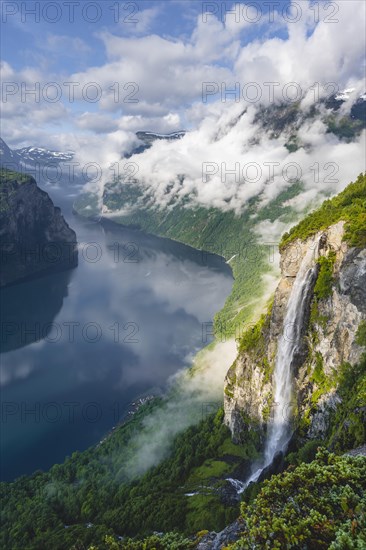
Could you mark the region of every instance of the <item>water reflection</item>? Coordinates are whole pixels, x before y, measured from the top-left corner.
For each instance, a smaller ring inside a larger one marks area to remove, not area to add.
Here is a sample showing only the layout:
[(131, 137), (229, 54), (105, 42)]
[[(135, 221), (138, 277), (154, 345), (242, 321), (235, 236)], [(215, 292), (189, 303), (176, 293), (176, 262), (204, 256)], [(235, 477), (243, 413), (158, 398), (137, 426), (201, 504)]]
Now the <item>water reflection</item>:
[[(102, 225), (84, 221), (68, 213), (68, 221), (77, 234), (79, 245), (79, 265), (75, 270), (45, 277), (2, 290), (1, 297), (6, 314), (1, 323), (23, 324), (27, 328), (26, 341), (19, 334), (9, 334), (3, 344), (1, 360), (1, 382), (3, 409), (1, 447), (3, 480), (61, 462), (67, 454), (95, 443), (115, 424), (131, 402), (139, 395), (163, 388), (169, 376), (188, 365), (193, 354), (202, 347), (202, 324), (211, 320), (231, 290), (232, 276), (229, 267), (218, 257), (206, 256), (184, 245), (106, 223)], [(29, 332), (38, 324), (40, 328), (41, 339)]]
[(23, 347), (48, 337), (52, 329), (52, 323), (59, 312), (68, 293), (68, 285), (72, 275), (72, 271), (64, 271), (47, 278), (46, 284), (43, 277), (34, 281), (33, 285), (22, 283), (0, 290), (0, 305), (2, 313), (1, 320), (0, 352), (3, 353)]

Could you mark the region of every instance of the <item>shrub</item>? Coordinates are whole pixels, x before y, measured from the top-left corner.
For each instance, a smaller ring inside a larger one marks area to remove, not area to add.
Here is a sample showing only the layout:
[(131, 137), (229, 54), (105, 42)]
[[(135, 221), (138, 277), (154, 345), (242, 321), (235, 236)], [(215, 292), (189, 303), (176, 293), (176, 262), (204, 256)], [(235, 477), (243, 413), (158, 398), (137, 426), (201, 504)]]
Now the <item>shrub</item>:
[(241, 509), (245, 527), (241, 539), (232, 547), (237, 550), (252, 549), (294, 549), (303, 550), (307, 549), (318, 550), (328, 549), (333, 542), (333, 549), (341, 548), (340, 542), (345, 536), (351, 545), (343, 548), (364, 548), (366, 543), (365, 517), (366, 511), (366, 458), (362, 456), (355, 457), (334, 455), (323, 449), (319, 449), (315, 460), (308, 464), (302, 463), (295, 469), (289, 470), (266, 481), (254, 502), (249, 505), (243, 503)]
[(366, 173), (360, 174), (356, 182), (350, 184), (339, 194), (331, 199), (326, 200), (320, 208), (311, 213), (289, 231), (283, 235), (279, 248), (283, 248), (298, 238), (304, 240), (322, 230), (342, 220), (346, 222), (345, 229), (345, 239), (351, 246), (360, 247), (366, 246)]

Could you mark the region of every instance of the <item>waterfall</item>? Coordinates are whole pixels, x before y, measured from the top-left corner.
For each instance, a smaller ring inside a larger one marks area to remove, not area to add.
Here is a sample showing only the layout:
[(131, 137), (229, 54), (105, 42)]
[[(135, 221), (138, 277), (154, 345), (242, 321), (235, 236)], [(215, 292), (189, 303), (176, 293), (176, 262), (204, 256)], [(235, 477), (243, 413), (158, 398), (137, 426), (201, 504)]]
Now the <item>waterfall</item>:
[(241, 494), (244, 490), (246, 488), (247, 484), (239, 480), (231, 478), (226, 478), (226, 481), (230, 482), (238, 494)]
[(289, 420), (292, 410), (291, 406), (292, 396), (292, 369), (294, 357), (301, 344), (302, 329), (305, 313), (305, 305), (309, 290), (313, 283), (316, 272), (314, 261), (317, 255), (318, 243), (316, 243), (316, 248), (310, 247), (303, 259), (298, 272), (291, 291), (284, 320), (282, 334), (279, 340), (273, 378), (275, 410), (269, 428), (265, 449), (263, 465), (254, 472), (246, 482), (245, 485), (257, 480), (264, 469), (271, 464), (277, 453), (285, 451), (291, 436), (291, 428)]
[(316, 273), (316, 268), (314, 264), (314, 250), (309, 248), (302, 262), (294, 283), (288, 302), (281, 338), (279, 340), (274, 372), (274, 397), (275, 409), (272, 421), (270, 425), (265, 452), (265, 461), (267, 465), (271, 463), (277, 452), (285, 450), (291, 435), (290, 423), (288, 419), (291, 414), (292, 388), (292, 368), (294, 356), (301, 343), (301, 331), (303, 324), (305, 312), (305, 302)]

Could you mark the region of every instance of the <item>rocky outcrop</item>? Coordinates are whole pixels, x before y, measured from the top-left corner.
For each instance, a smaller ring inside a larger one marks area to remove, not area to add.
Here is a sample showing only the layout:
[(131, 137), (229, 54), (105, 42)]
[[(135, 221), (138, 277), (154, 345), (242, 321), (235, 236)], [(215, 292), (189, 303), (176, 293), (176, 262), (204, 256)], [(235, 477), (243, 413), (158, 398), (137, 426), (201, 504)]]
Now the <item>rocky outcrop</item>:
[(76, 234), (68, 225), (64, 219), (59, 208), (55, 207), (47, 193), (41, 190), (32, 177), (2, 169), (0, 176), (0, 211), (1, 265), (0, 286), (9, 285), (30, 278), (53, 272), (69, 269), (77, 266), (77, 251)]
[(364, 446), (359, 447), (348, 452), (346, 455), (353, 456), (366, 456), (366, 445), (362, 445)]
[(344, 241), (344, 223), (340, 222), (306, 240), (297, 240), (281, 252), (281, 278), (278, 285), (271, 310), (261, 322), (260, 336), (253, 345), (241, 350), (234, 364), (227, 374), (225, 386), (225, 423), (230, 428), (234, 441), (238, 442), (247, 439), (250, 429), (258, 429), (263, 440), (270, 415), (273, 411), (272, 396), (272, 376), (279, 337), (284, 329), (283, 324), (290, 293), (303, 258), (310, 248), (314, 251), (314, 261), (318, 266), (317, 276), (319, 281), (323, 257), (330, 267), (332, 279), (326, 292), (317, 294), (317, 284), (315, 280), (306, 297), (301, 341), (292, 364), (294, 397), (290, 408), (295, 412), (296, 420), (306, 417), (306, 436), (312, 438), (323, 438), (329, 427), (329, 418), (342, 400), (336, 390), (339, 370), (343, 364), (357, 365), (364, 350), (356, 342), (356, 334), (361, 321), (366, 320), (366, 249), (350, 248)]
[(243, 520), (239, 518), (238, 520), (231, 524), (222, 531), (218, 533), (214, 532), (210, 532), (203, 536), (200, 541), (196, 547), (197, 550), (221, 550), (231, 544), (232, 544), (238, 540), (244, 528)]

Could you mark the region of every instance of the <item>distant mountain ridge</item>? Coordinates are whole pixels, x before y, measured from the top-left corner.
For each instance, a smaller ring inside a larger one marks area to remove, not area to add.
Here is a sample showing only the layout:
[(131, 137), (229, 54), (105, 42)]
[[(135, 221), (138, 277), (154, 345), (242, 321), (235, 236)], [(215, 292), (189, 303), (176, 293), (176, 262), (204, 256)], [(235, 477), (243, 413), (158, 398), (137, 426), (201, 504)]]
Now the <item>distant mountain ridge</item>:
[(31, 167), (37, 164), (57, 166), (62, 162), (71, 161), (74, 157), (75, 153), (72, 151), (63, 152), (55, 151), (44, 148), (30, 146), (17, 149), (11, 149), (1, 137), (0, 139), (0, 165), (6, 168), (15, 170), (21, 168)]
[(54, 151), (43, 148), (33, 147), (24, 147), (26, 148), (16, 149), (15, 148), (14, 153), (19, 156), (24, 160), (28, 160), (32, 162), (43, 162), (58, 161), (60, 162), (65, 161), (69, 161), (73, 159), (75, 154), (73, 151), (63, 152)]
[(125, 155), (125, 158), (129, 158), (133, 155), (142, 153), (146, 150), (150, 148), (155, 141), (163, 140), (168, 141), (172, 141), (180, 139), (185, 136), (186, 132), (185, 130), (165, 134), (148, 131), (137, 131), (136, 136), (140, 142), (130, 153)]
[[(57, 167), (63, 162), (69, 162), (73, 160), (75, 156), (75, 151), (56, 151), (41, 147), (29, 146), (12, 150), (0, 136), (0, 165), (10, 169), (17, 169), (21, 167), (33, 166), (37, 164), (46, 165)], [(171, 141), (181, 139), (186, 134), (185, 130), (169, 133), (160, 133), (148, 131), (138, 131), (136, 135), (140, 142), (129, 154), (125, 155), (125, 158), (128, 158), (135, 154), (141, 153), (150, 147), (156, 141), (162, 140)]]

